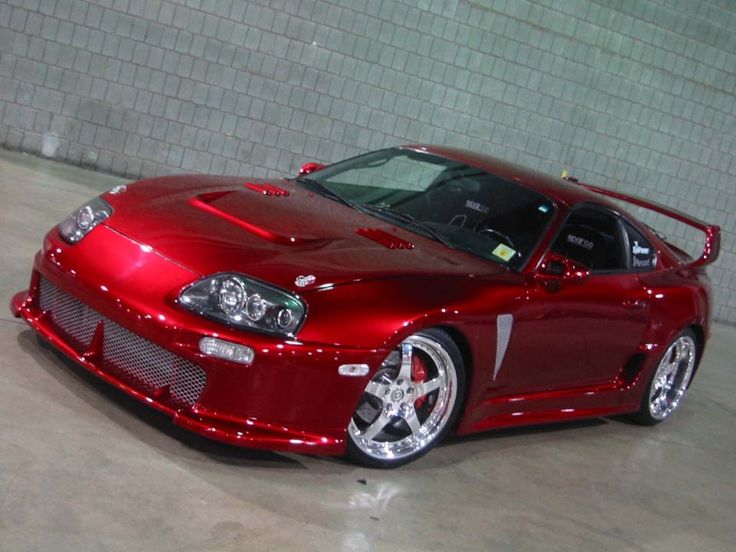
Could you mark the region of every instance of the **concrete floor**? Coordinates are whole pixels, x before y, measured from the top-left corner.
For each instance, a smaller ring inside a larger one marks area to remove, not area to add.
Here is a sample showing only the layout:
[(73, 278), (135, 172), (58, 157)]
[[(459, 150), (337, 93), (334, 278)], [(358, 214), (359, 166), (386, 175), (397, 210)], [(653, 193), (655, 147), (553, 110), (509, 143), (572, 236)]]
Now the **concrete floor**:
[(26, 326), (11, 318), (7, 307), (11, 294), (27, 285), (32, 259), (46, 230), (89, 197), (121, 181), (112, 177), (0, 150), (0, 519), (0, 551), (41, 550), (229, 550), (406, 550), (648, 550), (733, 550), (736, 542), (736, 380), (733, 360), (736, 356), (736, 329), (716, 325), (702, 368), (686, 401), (672, 420), (652, 429), (608, 419), (539, 428), (499, 431), (447, 443), (416, 463), (394, 471), (370, 471), (332, 459), (248, 451), (213, 443), (176, 429), (164, 417), (119, 394), (41, 345)]

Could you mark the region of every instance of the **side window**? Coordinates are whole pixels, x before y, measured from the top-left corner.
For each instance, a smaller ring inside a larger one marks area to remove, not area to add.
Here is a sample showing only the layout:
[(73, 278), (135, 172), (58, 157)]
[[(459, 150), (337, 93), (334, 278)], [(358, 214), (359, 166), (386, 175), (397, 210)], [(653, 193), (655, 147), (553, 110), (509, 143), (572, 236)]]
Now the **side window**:
[(654, 269), (656, 265), (656, 252), (649, 242), (640, 231), (624, 220), (622, 222), (628, 238), (628, 249), (627, 253), (630, 259), (630, 265), (632, 270), (637, 271), (645, 271)]
[(622, 239), (617, 217), (603, 208), (581, 207), (572, 212), (564, 224), (558, 237), (552, 247), (552, 251), (565, 256), (584, 265), (593, 271), (605, 271), (624, 270), (628, 268), (628, 260)]

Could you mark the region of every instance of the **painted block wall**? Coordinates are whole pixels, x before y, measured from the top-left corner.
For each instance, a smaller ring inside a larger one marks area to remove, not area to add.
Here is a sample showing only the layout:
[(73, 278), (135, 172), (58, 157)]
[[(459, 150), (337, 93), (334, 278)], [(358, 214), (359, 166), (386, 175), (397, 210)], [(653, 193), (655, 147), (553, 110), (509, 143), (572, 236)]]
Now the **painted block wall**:
[[(227, 173), (248, 176), (292, 175), (305, 161), (333, 161), (374, 148), (412, 142), (449, 144), (489, 153), (556, 175), (564, 168), (582, 180), (652, 198), (724, 227), (722, 257), (710, 270), (716, 296), (716, 319), (736, 324), (736, 32), (736, 2), (728, 0), (350, 0), (178, 0), (3, 0), (0, 4), (0, 146), (27, 151), (135, 178), (177, 172)], [(660, 229), (696, 251), (699, 237), (676, 225), (656, 222)]]

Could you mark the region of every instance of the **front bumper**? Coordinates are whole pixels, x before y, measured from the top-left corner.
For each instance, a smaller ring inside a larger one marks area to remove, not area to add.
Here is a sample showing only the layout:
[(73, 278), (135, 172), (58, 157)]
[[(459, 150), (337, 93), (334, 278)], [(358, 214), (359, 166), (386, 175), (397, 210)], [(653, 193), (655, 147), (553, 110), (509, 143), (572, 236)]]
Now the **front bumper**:
[[(175, 424), (212, 439), (246, 447), (323, 454), (343, 454), (347, 425), (370, 375), (361, 378), (338, 376), (338, 365), (348, 363), (366, 363), (377, 367), (385, 355), (385, 351), (354, 349), (327, 344), (284, 340), (220, 326), (175, 305), (179, 289), (202, 276), (103, 225), (73, 247), (64, 243), (53, 229), (46, 237), (43, 250), (37, 254), (29, 290), (16, 294), (11, 303), (12, 314), (23, 319), (54, 347), (97, 376), (140, 401), (170, 416)], [(200, 354), (198, 344), (202, 336), (213, 336), (247, 345), (256, 351), (255, 361), (247, 367)], [(75, 322), (61, 321), (47, 302), (42, 309), (41, 291), (58, 290), (62, 301), (75, 301)], [(88, 320), (86, 329), (77, 329), (79, 317)], [(135, 351), (117, 351), (133, 344)], [(111, 336), (117, 336), (115, 348), (110, 343)], [(62, 325), (75, 325), (71, 332)]]

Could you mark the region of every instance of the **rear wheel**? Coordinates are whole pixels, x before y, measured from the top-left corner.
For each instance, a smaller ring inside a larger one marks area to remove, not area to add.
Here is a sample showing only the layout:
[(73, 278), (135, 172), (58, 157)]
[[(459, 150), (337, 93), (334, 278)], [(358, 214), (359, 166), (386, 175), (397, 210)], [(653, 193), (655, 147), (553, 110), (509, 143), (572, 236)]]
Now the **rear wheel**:
[(386, 468), (405, 464), (423, 455), (443, 438), (457, 417), (465, 387), (465, 375), (461, 356), (455, 344), (447, 333), (433, 329), (420, 332), (407, 338), (386, 359), (366, 387), (348, 428), (347, 455), (356, 462), (367, 466)]
[(692, 331), (688, 329), (682, 332), (672, 343), (665, 352), (661, 359), (646, 391), (642, 399), (640, 410), (632, 416), (635, 421), (643, 425), (654, 425), (666, 419), (678, 408), (689, 386), (695, 368), (699, 353), (696, 340)]

